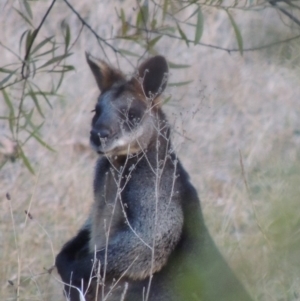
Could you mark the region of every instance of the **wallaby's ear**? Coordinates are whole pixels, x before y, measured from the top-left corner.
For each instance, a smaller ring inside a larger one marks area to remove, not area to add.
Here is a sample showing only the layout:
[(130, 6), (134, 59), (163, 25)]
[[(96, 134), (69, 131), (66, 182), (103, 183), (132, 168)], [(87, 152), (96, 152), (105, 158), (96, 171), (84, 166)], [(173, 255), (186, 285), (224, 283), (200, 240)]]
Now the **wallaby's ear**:
[(155, 98), (161, 94), (164, 90), (167, 84), (168, 74), (168, 65), (166, 59), (162, 56), (155, 56), (142, 63), (138, 69), (139, 77), (143, 79), (142, 84), (145, 95), (149, 98), (153, 97)]
[(94, 76), (98, 86), (101, 92), (103, 92), (111, 88), (112, 85), (116, 82), (120, 80), (124, 79), (124, 77), (122, 73), (115, 69), (111, 67), (105, 62), (102, 60), (98, 60), (94, 58), (92, 58), (90, 54), (86, 52), (86, 58)]

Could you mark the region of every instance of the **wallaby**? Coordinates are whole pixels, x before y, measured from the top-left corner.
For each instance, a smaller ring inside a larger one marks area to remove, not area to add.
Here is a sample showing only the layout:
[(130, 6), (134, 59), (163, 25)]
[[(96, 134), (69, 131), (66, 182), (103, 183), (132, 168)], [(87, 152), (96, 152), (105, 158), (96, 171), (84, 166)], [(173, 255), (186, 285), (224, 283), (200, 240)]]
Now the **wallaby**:
[(87, 54), (87, 60), (101, 92), (96, 105), (90, 135), (91, 145), (100, 156), (96, 165), (94, 183), (94, 203), (87, 221), (75, 237), (65, 244), (56, 258), (56, 267), (65, 285), (65, 294), (71, 301), (84, 300), (133, 301), (187, 301), (191, 300), (214, 301), (251, 301), (249, 295), (235, 276), (217, 249), (205, 225), (201, 211), (200, 202), (195, 189), (190, 182), (189, 177), (177, 157), (170, 141), (170, 127), (161, 108), (162, 102), (161, 94), (166, 87), (168, 76), (168, 66), (164, 57), (156, 56), (144, 61), (139, 67), (135, 76), (128, 80), (123, 73), (111, 67), (104, 61), (98, 61)]

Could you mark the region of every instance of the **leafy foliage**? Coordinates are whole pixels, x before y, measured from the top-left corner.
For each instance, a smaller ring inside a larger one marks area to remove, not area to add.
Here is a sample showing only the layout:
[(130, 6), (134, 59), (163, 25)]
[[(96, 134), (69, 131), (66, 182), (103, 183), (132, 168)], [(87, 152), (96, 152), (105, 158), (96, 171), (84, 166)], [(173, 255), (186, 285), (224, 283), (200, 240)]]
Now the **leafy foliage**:
[[(291, 16), (286, 7), (296, 7), (290, 2), (281, 1), (280, 5), (275, 1), (213, 1), (206, 1), (184, 0), (179, 1), (165, 0), (136, 0), (134, 10), (125, 3), (117, 6), (115, 11), (119, 20), (117, 33), (111, 39), (102, 37), (90, 26), (68, 0), (64, 0), (65, 5), (70, 9), (70, 14), (74, 14), (85, 28), (91, 32), (97, 40), (105, 56), (109, 56), (111, 51), (116, 55), (122, 57), (132, 65), (132, 57), (141, 58), (148, 54), (153, 55), (157, 54), (157, 45), (163, 42), (165, 38), (182, 41), (187, 47), (198, 46), (210, 47), (230, 52), (239, 51), (242, 56), (245, 51), (256, 49), (245, 49), (242, 32), (234, 16), (234, 10), (243, 10), (244, 12), (273, 7), (286, 15)], [(52, 109), (52, 98), (58, 96), (58, 92), (66, 73), (74, 70), (74, 66), (68, 63), (68, 58), (72, 55), (71, 48), (72, 37), (74, 33), (65, 20), (61, 20), (61, 33), (47, 36), (42, 35), (45, 20), (51, 18), (50, 13), (54, 6), (58, 4), (56, 0), (52, 0), (39, 22), (35, 21), (41, 16), (34, 16), (32, 6), (34, 2), (24, 0), (19, 8), (14, 8), (15, 13), (23, 20), (25, 29), (20, 35), (18, 52), (14, 49), (9, 49), (1, 39), (0, 46), (14, 55), (15, 60), (11, 63), (0, 66), (0, 87), (6, 106), (6, 110), (0, 118), (7, 123), (10, 133), (10, 139), (16, 143), (15, 153), (5, 157), (0, 166), (2, 166), (10, 159), (20, 158), (31, 173), (35, 172), (23, 148), (27, 141), (33, 139), (41, 145), (52, 151), (52, 147), (43, 140), (41, 133), (46, 116), (45, 105)], [(232, 27), (232, 32), (228, 32), (229, 35), (235, 35), (237, 48), (228, 49), (218, 45), (208, 45), (200, 41), (205, 31), (205, 19), (207, 12), (212, 10), (226, 11), (229, 23)], [(36, 76), (43, 76), (46, 82), (51, 82), (51, 86), (41, 88), (35, 81)], [(188, 68), (188, 65), (177, 62), (169, 62), (170, 68)], [(170, 84), (176, 86), (187, 85), (192, 81), (190, 80)], [(78, 40), (82, 31), (73, 42), (74, 45)], [(293, 16), (292, 20), (297, 24), (297, 19)], [(128, 42), (125, 49), (123, 40)], [(133, 52), (132, 45), (136, 46)], [(188, 14), (188, 18), (184, 17)]]

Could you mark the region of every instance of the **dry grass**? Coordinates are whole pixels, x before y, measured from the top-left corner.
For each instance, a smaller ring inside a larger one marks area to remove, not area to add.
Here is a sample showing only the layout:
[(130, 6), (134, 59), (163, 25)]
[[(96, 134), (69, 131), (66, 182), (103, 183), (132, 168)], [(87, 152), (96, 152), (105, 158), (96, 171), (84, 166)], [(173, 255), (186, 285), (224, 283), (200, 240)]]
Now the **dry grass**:
[[(172, 100), (164, 107), (174, 127), (174, 140), (184, 165), (189, 172), (201, 198), (206, 221), (216, 242), (255, 300), (298, 300), (300, 295), (300, 268), (299, 261), (300, 239), (299, 206), (300, 160), (300, 106), (299, 73), (298, 60), (299, 46), (297, 42), (258, 52), (246, 52), (243, 57), (236, 53), (228, 53), (199, 46), (187, 48), (184, 43), (161, 39), (157, 49), (172, 62), (190, 64), (191, 68), (171, 71), (171, 83), (193, 78), (193, 83), (188, 86), (168, 88), (166, 95), (172, 94)], [(84, 51), (88, 50), (101, 58), (101, 50), (90, 34), (84, 31), (74, 48), (70, 62), (76, 66), (76, 72), (68, 74), (60, 91), (62, 97), (53, 100), (53, 111), (45, 108), (47, 117), (42, 136), (57, 152), (52, 153), (32, 141), (25, 149), (36, 170), (36, 176), (31, 176), (20, 162), (6, 164), (0, 173), (0, 268), (0, 300), (6, 300), (45, 300), (63, 300), (62, 291), (57, 274), (53, 271), (51, 275), (45, 270), (53, 266), (54, 258), (64, 242), (74, 235), (85, 219), (92, 201), (92, 177), (96, 157), (88, 147), (89, 126), (91, 113), (97, 94), (96, 86), (84, 60)], [(252, 45), (276, 38), (283, 38), (300, 30), (286, 26), (271, 9), (254, 13), (239, 12), (235, 16), (247, 44)], [(90, 0), (81, 5), (79, 1), (73, 1), (77, 8), (101, 35), (105, 35), (116, 21), (114, 6), (130, 10), (134, 5), (134, 1), (98, 1)], [(234, 35), (225, 13), (205, 10), (205, 27), (202, 42), (226, 45), (235, 45)], [(17, 52), (19, 36), (24, 30), (24, 24), (12, 8), (18, 2), (9, 1), (1, 5), (3, 25), (0, 31), (1, 41)], [(63, 3), (58, 3), (45, 26), (43, 34), (57, 33), (60, 22), (66, 17), (75, 30), (79, 30), (80, 26)], [(36, 25), (48, 4), (43, 1), (33, 4)], [(1, 49), (1, 61), (14, 61), (13, 55)], [(46, 76), (35, 80), (42, 85), (50, 85), (50, 79)], [(7, 125), (1, 120), (1, 134), (8, 134)], [(33, 219), (27, 219), (25, 209), (32, 214)], [(11, 201), (6, 200), (6, 193), (10, 193)], [(133, 70), (121, 62), (128, 71)], [(4, 110), (2, 98), (0, 108)]]

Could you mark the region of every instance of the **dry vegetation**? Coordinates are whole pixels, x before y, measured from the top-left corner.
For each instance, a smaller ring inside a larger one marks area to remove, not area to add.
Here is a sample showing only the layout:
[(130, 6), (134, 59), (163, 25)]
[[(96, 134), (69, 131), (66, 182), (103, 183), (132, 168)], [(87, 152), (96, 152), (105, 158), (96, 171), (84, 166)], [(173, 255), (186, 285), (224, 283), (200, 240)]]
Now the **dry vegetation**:
[[(188, 49), (184, 42), (161, 39), (157, 45), (157, 50), (173, 62), (192, 65), (187, 69), (171, 69), (170, 82), (193, 80), (188, 86), (168, 88), (165, 95), (172, 95), (171, 99), (164, 107), (174, 127), (174, 142), (177, 146), (180, 157), (200, 195), (207, 224), (217, 244), (255, 300), (300, 300), (300, 266), (299, 262), (300, 240), (299, 204), (300, 186), (300, 139), (299, 40), (260, 51), (246, 51), (243, 55), (192, 45)], [(91, 34), (85, 29), (72, 50), (73, 54), (68, 60), (77, 70), (67, 74), (60, 90), (61, 97), (52, 100), (53, 110), (45, 107), (46, 119), (42, 132), (44, 140), (57, 151), (52, 153), (33, 141), (27, 144), (25, 150), (37, 173), (33, 177), (19, 161), (7, 163), (0, 171), (0, 300), (49, 300), (63, 300), (62, 288), (55, 270), (50, 274), (46, 271), (54, 264), (54, 257), (65, 241), (74, 235), (85, 219), (92, 201), (92, 177), (96, 156), (89, 148), (88, 144), (91, 113), (98, 91), (84, 58), (84, 51), (88, 50), (98, 57), (102, 56), (101, 50)], [(235, 17), (244, 37), (245, 47), (262, 44), (269, 41), (280, 40), (298, 33), (300, 28), (290, 26), (289, 20), (281, 20), (272, 8), (258, 12), (235, 11)], [(134, 7), (134, 1), (73, 1), (74, 5), (100, 35), (108, 34), (117, 20), (114, 7), (122, 7), (128, 11)], [(225, 12), (206, 8), (204, 12), (205, 22), (204, 33), (201, 41), (231, 47), (236, 45), (233, 31)], [(0, 4), (1, 18), (0, 39), (9, 47), (18, 53), (19, 37), (23, 30), (24, 22), (12, 8), (20, 5), (13, 1), (4, 1)], [(80, 30), (80, 25), (64, 3), (58, 2), (46, 23), (42, 35), (58, 33), (60, 21), (66, 18), (75, 33)], [(36, 24), (49, 4), (44, 0), (32, 5)], [(1, 48), (1, 65), (14, 59), (13, 54)], [(41, 85), (51, 85), (51, 77), (45, 73), (37, 82)], [(9, 135), (8, 126), (0, 119), (0, 135)], [(133, 69), (120, 59), (121, 66), (130, 73)], [(0, 95), (0, 111), (5, 112), (6, 108)], [(32, 219), (25, 215), (25, 209), (31, 213)], [(111, 62), (116, 64), (115, 57), (111, 56)], [(7, 200), (7, 192), (12, 200)], [(125, 47), (130, 42), (123, 42)]]

